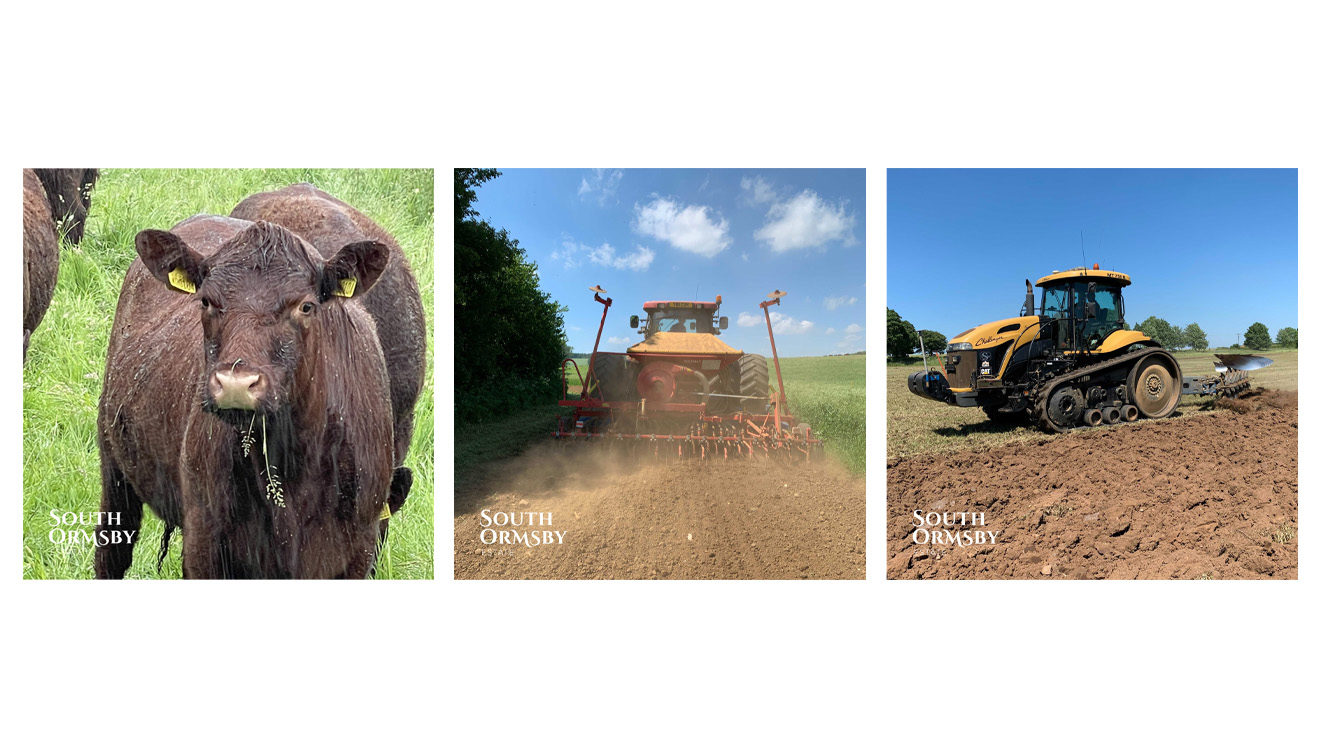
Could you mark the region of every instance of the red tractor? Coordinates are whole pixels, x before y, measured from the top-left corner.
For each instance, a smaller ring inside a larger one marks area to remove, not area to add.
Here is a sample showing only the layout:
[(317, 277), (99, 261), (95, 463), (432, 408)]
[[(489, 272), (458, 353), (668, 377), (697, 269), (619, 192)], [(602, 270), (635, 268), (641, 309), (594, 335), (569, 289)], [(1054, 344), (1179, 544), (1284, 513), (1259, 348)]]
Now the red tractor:
[[(593, 439), (643, 445), (657, 453), (672, 449), (679, 456), (705, 457), (758, 454), (809, 455), (822, 446), (807, 424), (797, 422), (788, 410), (768, 309), (786, 295), (778, 290), (761, 304), (770, 338), (778, 389), (771, 389), (767, 358), (730, 347), (717, 338), (728, 326), (728, 317), (719, 316), (720, 296), (713, 301), (653, 301), (644, 303), (645, 321), (634, 315), (629, 321), (645, 338), (622, 353), (598, 352), (599, 341), (612, 299), (602, 297), (604, 289), (593, 287), (594, 299), (604, 307), (596, 342), (584, 376), (572, 357), (561, 364), (562, 397), (558, 404), (575, 409), (560, 419), (555, 437), (566, 440)], [(569, 398), (567, 370), (571, 364), (583, 385), (577, 399)]]

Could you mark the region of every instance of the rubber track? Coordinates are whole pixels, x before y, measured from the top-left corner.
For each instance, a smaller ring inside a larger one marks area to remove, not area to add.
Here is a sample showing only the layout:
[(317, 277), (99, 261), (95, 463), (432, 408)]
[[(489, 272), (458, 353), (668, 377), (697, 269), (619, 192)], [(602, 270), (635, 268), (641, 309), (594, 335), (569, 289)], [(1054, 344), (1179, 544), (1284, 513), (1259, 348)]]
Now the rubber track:
[(1067, 430), (1058, 427), (1049, 419), (1047, 409), (1048, 399), (1057, 387), (1082, 377), (1127, 363), (1156, 352), (1161, 352), (1173, 360), (1176, 369), (1174, 385), (1181, 387), (1181, 368), (1173, 357), (1172, 353), (1161, 347), (1146, 347), (1130, 353), (1079, 369), (1054, 378), (1047, 383), (1035, 402), (1035, 411), (1038, 416), (1038, 424), (1046, 431), (1061, 433)]

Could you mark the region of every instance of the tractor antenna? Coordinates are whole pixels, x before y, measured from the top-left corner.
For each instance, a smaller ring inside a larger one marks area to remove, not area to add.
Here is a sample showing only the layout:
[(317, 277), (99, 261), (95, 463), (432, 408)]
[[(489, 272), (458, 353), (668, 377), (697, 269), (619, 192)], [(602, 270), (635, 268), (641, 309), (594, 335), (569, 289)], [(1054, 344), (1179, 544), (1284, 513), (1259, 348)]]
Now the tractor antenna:
[(1079, 229), (1079, 234), (1081, 238), (1081, 250), (1083, 257), (1083, 267), (1087, 266), (1086, 265), (1086, 261), (1084, 241), (1084, 230)]

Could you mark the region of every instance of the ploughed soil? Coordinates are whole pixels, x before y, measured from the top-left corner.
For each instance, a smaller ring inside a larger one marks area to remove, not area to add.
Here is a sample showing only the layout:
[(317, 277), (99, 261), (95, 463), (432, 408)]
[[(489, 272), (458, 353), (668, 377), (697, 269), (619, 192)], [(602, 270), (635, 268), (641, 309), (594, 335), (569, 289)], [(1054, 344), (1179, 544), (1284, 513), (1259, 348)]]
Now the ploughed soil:
[[(1057, 438), (1021, 442), (993, 450), (920, 456), (891, 462), (888, 468), (887, 576), (892, 579), (1297, 579), (1298, 560), (1298, 416), (1296, 392), (1253, 391), (1237, 400), (1218, 401), (1215, 413), (1083, 430)], [(978, 530), (998, 533), (994, 543), (967, 544), (923, 542), (928, 536), (919, 532), (914, 512), (941, 512), (940, 525), (920, 525), (927, 530), (952, 530), (965, 541)], [(959, 513), (984, 513), (984, 524), (973, 524), (976, 518)]]
[[(455, 578), (463, 579), (863, 579), (865, 575), (865, 482), (827, 459), (783, 464), (762, 458), (677, 462), (640, 461), (579, 445), (565, 451), (554, 444), (539, 444), (521, 456), (489, 464), (481, 476), (458, 487), (455, 510)], [(532, 545), (511, 532), (562, 532), (562, 542)]]

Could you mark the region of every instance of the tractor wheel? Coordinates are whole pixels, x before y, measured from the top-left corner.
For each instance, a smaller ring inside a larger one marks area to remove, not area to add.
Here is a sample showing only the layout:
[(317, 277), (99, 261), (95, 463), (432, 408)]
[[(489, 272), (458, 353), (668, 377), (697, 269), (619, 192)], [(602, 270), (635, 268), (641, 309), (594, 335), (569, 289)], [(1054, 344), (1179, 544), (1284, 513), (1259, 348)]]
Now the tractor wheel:
[(1052, 426), (1057, 430), (1067, 430), (1077, 425), (1085, 405), (1084, 397), (1078, 388), (1070, 386), (1061, 386), (1050, 396), (1046, 415)]
[(1162, 354), (1154, 354), (1142, 359), (1134, 369), (1128, 384), (1133, 402), (1142, 416), (1153, 419), (1166, 417), (1172, 414), (1179, 404), (1181, 389), (1180, 373), (1170, 357)]
[(745, 354), (737, 361), (739, 390), (737, 394), (745, 397), (762, 398), (758, 400), (741, 400), (739, 409), (756, 413), (765, 413), (769, 407), (769, 380), (768, 363), (764, 356), (753, 354)]
[(595, 360), (596, 378), (600, 386), (600, 396), (606, 401), (631, 401), (637, 399), (636, 388), (634, 383), (635, 375), (628, 356), (614, 353), (598, 353)]

